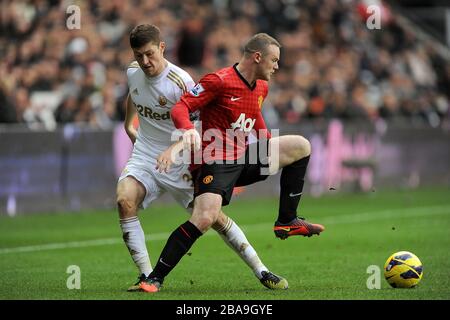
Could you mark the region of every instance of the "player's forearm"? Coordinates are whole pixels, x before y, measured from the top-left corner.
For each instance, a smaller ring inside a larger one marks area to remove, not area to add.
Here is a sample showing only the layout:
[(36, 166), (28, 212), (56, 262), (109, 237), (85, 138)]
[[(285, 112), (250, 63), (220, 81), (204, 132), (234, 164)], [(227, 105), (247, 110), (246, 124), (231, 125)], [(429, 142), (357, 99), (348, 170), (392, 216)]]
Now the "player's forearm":
[(124, 124), (125, 130), (127, 130), (127, 133), (132, 127), (133, 129), (133, 120), (136, 114), (136, 110), (131, 99), (129, 95), (127, 96), (126, 105), (126, 112)]
[(189, 112), (189, 110), (186, 104), (181, 100), (172, 108), (171, 115), (172, 119), (176, 128), (179, 129), (184, 129), (188, 130), (194, 128), (194, 124), (190, 121)]

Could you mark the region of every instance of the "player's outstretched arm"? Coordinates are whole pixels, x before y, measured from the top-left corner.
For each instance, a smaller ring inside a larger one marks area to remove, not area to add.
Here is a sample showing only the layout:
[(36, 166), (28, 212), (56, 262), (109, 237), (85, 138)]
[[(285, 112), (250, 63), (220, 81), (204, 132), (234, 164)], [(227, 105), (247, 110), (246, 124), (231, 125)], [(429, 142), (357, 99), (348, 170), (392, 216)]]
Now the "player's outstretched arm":
[(194, 124), (190, 121), (189, 117), (189, 113), (190, 109), (188, 107), (183, 101), (179, 101), (172, 109), (171, 113), (172, 119), (176, 128), (186, 130), (183, 134), (183, 138), (182, 140), (184, 149), (190, 152), (191, 150), (197, 151), (201, 148), (201, 140), (199, 134), (195, 128)]
[(137, 135), (137, 132), (133, 125), (133, 120), (136, 114), (137, 113), (129, 94), (128, 95), (126, 101), (126, 114), (124, 124), (125, 130), (126, 132), (133, 144), (135, 143)]

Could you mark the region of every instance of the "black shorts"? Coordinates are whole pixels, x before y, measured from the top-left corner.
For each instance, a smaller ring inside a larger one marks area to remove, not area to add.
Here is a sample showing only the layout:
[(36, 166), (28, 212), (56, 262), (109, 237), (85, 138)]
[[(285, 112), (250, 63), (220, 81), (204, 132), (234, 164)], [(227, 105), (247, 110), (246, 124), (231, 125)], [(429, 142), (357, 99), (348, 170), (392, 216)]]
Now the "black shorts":
[[(194, 184), (194, 198), (204, 193), (214, 193), (222, 196), (222, 206), (228, 205), (232, 196), (234, 187), (244, 186), (252, 184), (256, 182), (265, 180), (268, 176), (268, 157), (267, 152), (268, 140), (258, 142), (258, 155), (259, 153), (259, 147), (262, 143), (266, 144), (261, 156), (255, 156), (254, 154), (256, 147), (252, 146), (248, 147), (245, 154), (245, 161), (241, 159), (232, 164), (226, 163), (222, 163), (202, 164), (201, 167), (192, 172)], [(252, 152), (253, 156), (251, 158), (249, 153)]]

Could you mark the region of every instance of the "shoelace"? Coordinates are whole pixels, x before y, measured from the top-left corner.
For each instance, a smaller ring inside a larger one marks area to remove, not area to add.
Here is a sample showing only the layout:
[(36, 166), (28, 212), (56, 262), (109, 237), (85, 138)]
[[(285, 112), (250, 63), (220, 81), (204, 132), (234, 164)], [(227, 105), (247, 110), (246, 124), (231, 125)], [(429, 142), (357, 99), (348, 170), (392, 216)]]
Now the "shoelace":
[(270, 272), (267, 272), (264, 277), (264, 280), (273, 281), (271, 282), (277, 283), (279, 282), (279, 278), (274, 274)]
[[(304, 220), (306, 219), (302, 217), (296, 217), (296, 222), (295, 220), (294, 225), (296, 224), (298, 225), (307, 226), (310, 224)], [(300, 220), (302, 221), (299, 221)]]
[(140, 283), (141, 282), (145, 280), (146, 278), (145, 274), (140, 274), (142, 275), (138, 276), (138, 280), (135, 284), (135, 285), (139, 285)]
[(148, 278), (146, 281), (149, 283), (153, 284), (159, 287), (163, 286), (162, 285), (162, 280), (161, 280), (158, 278)]

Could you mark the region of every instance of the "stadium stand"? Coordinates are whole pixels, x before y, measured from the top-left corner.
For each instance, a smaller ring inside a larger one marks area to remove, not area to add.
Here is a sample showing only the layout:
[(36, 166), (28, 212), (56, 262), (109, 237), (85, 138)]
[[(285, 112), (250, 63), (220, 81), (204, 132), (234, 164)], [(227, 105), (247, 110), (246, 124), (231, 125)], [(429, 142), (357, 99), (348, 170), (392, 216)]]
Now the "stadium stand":
[(76, 122), (100, 128), (109, 128), (124, 117), (124, 99), (127, 93), (125, 68), (133, 58), (128, 45), (128, 34), (132, 27), (140, 23), (149, 22), (161, 26), (167, 46), (166, 57), (189, 70), (196, 81), (204, 73), (236, 62), (243, 42), (254, 32), (267, 32), (277, 37), (283, 45), (280, 70), (274, 79), (264, 113), (270, 127), (282, 121), (295, 124), (305, 119), (326, 119), (335, 118), (365, 120), (385, 119), (410, 123), (423, 123), (435, 127), (450, 123), (450, 62), (433, 41), (417, 36), (417, 32), (401, 23), (402, 18), (384, 4), (381, 30), (371, 30), (366, 27), (364, 6), (366, 1), (347, 0), (301, 1), (200, 0), (178, 1), (173, 0), (91, 1), (77, 2), (81, 13), (81, 29), (68, 30), (66, 23), (71, 14), (67, 12), (68, 2), (55, 0), (41, 1), (8, 1), (1, 2), (0, 27), (0, 122), (13, 123), (25, 123), (32, 128), (54, 129), (59, 123)]

